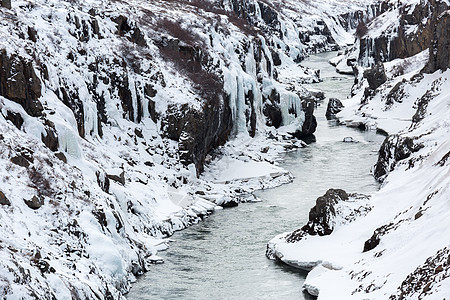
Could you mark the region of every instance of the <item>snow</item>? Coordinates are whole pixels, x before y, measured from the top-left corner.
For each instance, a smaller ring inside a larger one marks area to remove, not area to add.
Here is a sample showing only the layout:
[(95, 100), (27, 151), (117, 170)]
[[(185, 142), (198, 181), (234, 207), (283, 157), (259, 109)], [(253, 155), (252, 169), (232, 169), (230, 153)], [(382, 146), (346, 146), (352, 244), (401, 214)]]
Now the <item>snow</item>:
[[(388, 78), (392, 79), (389, 83), (381, 87), (380, 91), (375, 96), (367, 105), (361, 105), (362, 91), (350, 99), (344, 100), (344, 109), (337, 115), (341, 122), (347, 125), (357, 126), (362, 123), (368, 127), (374, 127), (382, 130), (387, 133), (396, 133), (408, 129), (411, 123), (412, 118), (416, 111), (416, 103), (429, 89), (430, 82), (437, 79), (442, 76), (438, 73), (431, 77), (428, 74), (429, 79), (420, 81), (417, 85), (405, 85), (404, 94), (400, 102), (395, 101), (391, 105), (386, 102), (387, 96), (394, 86), (404, 80), (409, 80), (423, 68), (428, 60), (428, 50), (426, 50), (412, 57), (404, 59), (398, 59), (385, 63), (385, 68)], [(404, 74), (394, 76), (399, 65), (405, 65)], [(409, 97), (405, 101), (403, 97)]]
[[(411, 79), (407, 80), (405, 89), (407, 93), (400, 103), (383, 110), (380, 104), (386, 96), (385, 89), (389, 89), (398, 79), (385, 83), (375, 97), (357, 111), (357, 117), (363, 123), (375, 118), (378, 128), (386, 129), (390, 132), (419, 138), (424, 147), (405, 160), (399, 162), (385, 180), (380, 191), (371, 196), (370, 204), (373, 208), (367, 215), (356, 218), (353, 222), (337, 226), (330, 236), (308, 236), (297, 243), (287, 243), (284, 238), (286, 234), (280, 234), (269, 242), (269, 246), (280, 260), (290, 265), (308, 270), (312, 268), (303, 286), (307, 291), (321, 299), (386, 299), (398, 293), (398, 289), (407, 276), (439, 250), (450, 246), (449, 211), (450, 180), (448, 163), (440, 164), (450, 148), (450, 119), (448, 113), (450, 106), (450, 95), (445, 91), (449, 81), (450, 71), (443, 72), (439, 71), (432, 74), (424, 74), (421, 80)], [(411, 124), (411, 117), (415, 112), (417, 100), (428, 90), (434, 91), (427, 107), (427, 114), (423, 120), (416, 124)], [(450, 287), (448, 278), (432, 285), (430, 291), (424, 299), (436, 299), (449, 296)], [(392, 223), (392, 229), (380, 237), (380, 244), (368, 252), (363, 252), (364, 243), (371, 237), (375, 229)], [(368, 117), (361, 118), (359, 112), (369, 110), (374, 112)], [(352, 112), (348, 110), (339, 116), (350, 116)], [(398, 122), (398, 118), (408, 117), (409, 121)]]
[(279, 167), (273, 165), (267, 162), (244, 161), (234, 158), (225, 157), (217, 162), (217, 164), (225, 167), (218, 170), (210, 169), (205, 175), (205, 179), (212, 180), (217, 183), (221, 182), (225, 182), (239, 180), (241, 181), (250, 179), (251, 178), (269, 176), (275, 176), (281, 173), (285, 173), (286, 171)]
[[(29, 298), (33, 292), (39, 298), (101, 298), (109, 291), (114, 299), (122, 299), (137, 275), (150, 269), (149, 264), (161, 262), (158, 252), (167, 248), (167, 236), (198, 222), (230, 201), (249, 201), (248, 195), (257, 189), (270, 188), (292, 181), (292, 175), (276, 165), (281, 152), (305, 145), (286, 134), (302, 127), (304, 117), (300, 98), (309, 94), (300, 84), (319, 80), (316, 72), (302, 67), (293, 61), (304, 56), (315, 47), (323, 51), (332, 47), (325, 37), (311, 34), (311, 41), (307, 46), (299, 40), (300, 29), (312, 32), (321, 20), (327, 24), (338, 45), (348, 44), (354, 36), (345, 30), (333, 16), (364, 7), (365, 1), (328, 0), (321, 3), (300, 3), (296, 1), (285, 1), (290, 8), (280, 14), (280, 28), (284, 33), (269, 39), (260, 35), (248, 37), (224, 15), (214, 20), (214, 14), (173, 1), (108, 1), (100, 0), (78, 1), (35, 0), (31, 1), (12, 1), (12, 10), (0, 9), (0, 48), (6, 50), (7, 55), (17, 55), (34, 63), (36, 73), (42, 84), (40, 101), (44, 107), (44, 117), (31, 117), (15, 102), (0, 96), (0, 175), (0, 189), (11, 200), (12, 206), (1, 206), (0, 289), (11, 299)], [(211, 66), (223, 76), (233, 120), (233, 135), (228, 143), (211, 153), (204, 174), (197, 179), (195, 165), (183, 166), (179, 160), (178, 142), (162, 137), (161, 122), (150, 119), (149, 100), (155, 103), (155, 113), (165, 115), (170, 105), (201, 109), (204, 103), (189, 79), (172, 63), (162, 59), (157, 42), (164, 33), (154, 26), (155, 19), (164, 17), (177, 20), (206, 40)], [(279, 130), (265, 126), (263, 99), (273, 87), (280, 93), (283, 125)], [(58, 137), (58, 149), (67, 157), (67, 164), (60, 160), (41, 142), (46, 120), (53, 123)], [(119, 36), (114, 18), (125, 15), (129, 26), (140, 29), (148, 46), (142, 47), (132, 42), (131, 32)], [(253, 91), (257, 126), (256, 138), (249, 137), (246, 115), (251, 106), (244, 98)], [(33, 158), (29, 169), (13, 164), (9, 158), (28, 150)], [(8, 111), (19, 113), (25, 121), (19, 130), (3, 117)], [(43, 197), (44, 205), (37, 210), (32, 210), (22, 201), (33, 196)], [(130, 91), (128, 111), (122, 104), (118, 86)], [(109, 180), (109, 189), (105, 188), (108, 174), (120, 177), (123, 171), (125, 183)], [(144, 87), (148, 82), (158, 93), (152, 98), (144, 94)], [(271, 52), (276, 47), (283, 65), (275, 67)], [(37, 42), (31, 42), (27, 32), (29, 27), (37, 30)], [(40, 272), (37, 262), (49, 264), (55, 271)], [(265, 26), (257, 4), (255, 16), (258, 26)], [(94, 34), (94, 20), (98, 23), (99, 32)], [(298, 11), (308, 12), (298, 20)], [(84, 128), (84, 136), (80, 136), (78, 127)], [(264, 54), (258, 64), (256, 54)], [(139, 108), (143, 118), (137, 122)], [(103, 113), (107, 121), (99, 120)], [(136, 134), (136, 130), (142, 131), (142, 137)]]

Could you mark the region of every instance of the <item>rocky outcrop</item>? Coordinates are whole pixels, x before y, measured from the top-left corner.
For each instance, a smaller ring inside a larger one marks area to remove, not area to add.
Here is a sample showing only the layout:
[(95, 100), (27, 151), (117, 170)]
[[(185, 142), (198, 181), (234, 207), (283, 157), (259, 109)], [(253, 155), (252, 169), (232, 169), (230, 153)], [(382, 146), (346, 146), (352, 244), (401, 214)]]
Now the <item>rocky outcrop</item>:
[(400, 300), (410, 298), (424, 299), (428, 296), (433, 297), (432, 292), (433, 289), (440, 285), (443, 286), (442, 282), (450, 277), (450, 247), (445, 247), (435, 252), (437, 253), (427, 258), (425, 262), (417, 267), (412, 273), (408, 275), (398, 288), (395, 294), (390, 296), (388, 300)]
[(315, 141), (314, 133), (317, 127), (317, 122), (316, 118), (314, 114), (315, 105), (316, 101), (314, 97), (301, 97), (302, 108), (305, 114), (305, 119), (303, 123), (301, 131), (297, 130), (293, 135), (295, 137), (303, 140), (308, 143), (311, 141)]
[(398, 135), (392, 135), (387, 137), (382, 144), (379, 151), (378, 160), (374, 168), (374, 175), (377, 180), (383, 181), (389, 172), (393, 170), (397, 163), (409, 157), (413, 153), (423, 148), (422, 144), (416, 142), (414, 138), (400, 136)]
[(336, 114), (340, 112), (344, 107), (342, 103), (339, 99), (335, 98), (330, 98), (328, 103), (326, 113), (325, 115), (328, 120), (335, 118), (336, 118)]
[(286, 241), (290, 243), (297, 242), (307, 235), (318, 235), (322, 236), (331, 234), (334, 228), (334, 221), (336, 214), (335, 205), (340, 201), (345, 201), (349, 199), (348, 193), (341, 189), (329, 189), (323, 196), (317, 198), (315, 206), (309, 211), (309, 221), (306, 225), (286, 236)]
[(280, 128), (282, 121), (282, 114), (280, 106), (279, 107), (280, 101), (280, 95), (277, 91), (276, 89), (272, 89), (272, 90), (268, 98), (263, 98), (263, 114), (265, 115), (266, 119), (266, 125), (268, 126), (272, 126), (276, 128)]
[(2, 191), (0, 191), (0, 205), (10, 206), (11, 204), (10, 200), (8, 199)]
[(0, 0), (0, 6), (3, 7), (8, 8), (6, 9), (11, 9), (11, 0)]
[(29, 115), (36, 117), (42, 115), (43, 108), (41, 103), (38, 100), (41, 95), (41, 83), (34, 70), (32, 62), (13, 54), (8, 55), (6, 50), (2, 49), (0, 52), (0, 95), (4, 97), (20, 104)]
[(231, 131), (232, 125), (231, 112), (228, 104), (217, 102), (212, 102), (204, 105), (201, 110), (192, 108), (187, 105), (178, 106), (172, 105), (169, 109), (167, 114), (162, 121), (162, 128), (165, 135), (171, 139), (179, 142), (180, 159), (186, 165), (194, 163), (198, 173), (203, 172), (205, 158), (209, 151), (216, 147), (225, 143)]
[[(441, 52), (445, 52), (445, 43), (440, 42), (441, 46), (434, 34), (440, 34), (443, 38), (445, 35), (445, 28), (446, 17), (442, 18), (442, 14), (446, 12), (448, 7), (445, 1), (439, 0), (429, 0), (416, 4), (407, 4), (398, 8), (399, 14), (399, 19), (398, 26), (391, 26), (381, 34), (374, 37), (368, 36), (362, 37), (360, 41), (359, 63), (365, 67), (382, 62), (386, 62), (398, 58), (403, 58), (410, 57), (420, 52), (429, 48), (433, 40), (436, 48), (441, 48)], [(416, 27), (415, 31), (409, 29)], [(437, 64), (442, 65), (442, 61)], [(437, 24), (442, 23), (442, 25)]]
[(24, 199), (25, 204), (30, 208), (34, 210), (39, 209), (43, 204), (44, 206), (44, 201), (42, 198), (35, 196), (34, 196), (30, 199)]
[(387, 77), (385, 71), (384, 66), (382, 63), (378, 63), (378, 64), (367, 70), (363, 72), (363, 77), (366, 78), (369, 84), (369, 88), (372, 90), (375, 90), (385, 82), (387, 81)]
[(437, 16), (435, 27), (432, 27), (432, 39), (431, 44), (429, 50), (429, 60), (427, 65), (424, 70), (424, 71), (428, 73), (432, 73), (439, 69), (443, 71), (447, 69), (450, 65), (450, 58), (448, 49), (449, 45), (449, 36), (448, 29), (450, 26), (449, 18), (450, 20), (450, 13), (448, 10)]

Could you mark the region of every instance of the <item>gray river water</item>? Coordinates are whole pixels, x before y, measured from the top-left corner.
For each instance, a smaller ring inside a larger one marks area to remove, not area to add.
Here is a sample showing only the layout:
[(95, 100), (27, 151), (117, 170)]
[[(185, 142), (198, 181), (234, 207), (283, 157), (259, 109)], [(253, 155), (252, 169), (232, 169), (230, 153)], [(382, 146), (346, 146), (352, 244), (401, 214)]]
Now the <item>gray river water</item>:
[[(295, 230), (306, 223), (309, 210), (315, 203), (315, 199), (324, 194), (328, 188), (342, 188), (349, 192), (373, 193), (378, 189), (378, 185), (370, 174), (370, 168), (376, 162), (378, 148), (385, 137), (372, 133), (337, 125), (333, 122), (325, 119), (327, 99), (316, 110), (318, 126), (315, 134), (317, 141), (302, 149), (285, 154), (283, 163), (280, 165), (294, 174), (295, 178), (294, 183), (273, 189), (255, 193), (263, 201), (256, 203), (242, 204), (235, 208), (220, 211), (198, 224), (175, 234), (168, 250), (159, 254), (165, 258), (165, 264), (152, 266), (150, 271), (138, 279), (127, 296), (128, 299), (311, 299), (301, 290), (306, 273), (267, 259), (265, 253), (267, 242), (279, 233)], [(301, 63), (306, 66), (320, 69), (323, 82), (311, 86), (325, 92), (327, 97), (336, 97), (342, 100), (345, 106), (345, 99), (349, 94), (354, 77), (337, 74), (327, 61), (337, 54), (332, 52), (313, 56)], [(352, 136), (359, 143), (344, 143), (342, 138)]]

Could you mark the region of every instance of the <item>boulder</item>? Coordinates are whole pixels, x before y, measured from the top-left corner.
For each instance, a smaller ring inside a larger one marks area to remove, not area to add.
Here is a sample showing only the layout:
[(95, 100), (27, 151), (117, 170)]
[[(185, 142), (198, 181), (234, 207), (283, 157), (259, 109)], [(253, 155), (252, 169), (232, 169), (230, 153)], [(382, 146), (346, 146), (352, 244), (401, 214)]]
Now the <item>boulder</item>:
[(10, 121), (20, 130), (24, 122), (24, 121), (20, 113), (16, 112), (13, 112), (8, 110), (6, 114), (5, 119)]
[(383, 63), (379, 63), (377, 64), (371, 68), (365, 71), (363, 75), (367, 80), (369, 84), (369, 88), (372, 90), (376, 90), (377, 88), (387, 81), (387, 77), (385, 71)]
[(4, 7), (8, 9), (11, 9), (11, 0), (0, 0), (1, 6), (2, 7)]
[(340, 201), (345, 201), (349, 199), (348, 193), (341, 189), (329, 189), (322, 197), (317, 198), (315, 206), (309, 211), (309, 221), (306, 225), (285, 237), (287, 242), (295, 242), (300, 240), (307, 235), (318, 235), (322, 236), (331, 234), (334, 228), (334, 220), (336, 216), (335, 205)]
[(343, 108), (344, 107), (342, 103), (339, 99), (335, 98), (330, 98), (327, 106), (327, 110), (325, 115), (328, 120), (335, 118), (336, 118), (336, 114), (340, 112)]
[(312, 97), (301, 97), (301, 101), (303, 110), (305, 114), (305, 120), (302, 127), (302, 131), (295, 131), (294, 136), (308, 143), (311, 141), (315, 141), (315, 138), (313, 134), (316, 130), (317, 126), (317, 121), (314, 115), (315, 104), (315, 99)]
[(4, 205), (9, 206), (11, 205), (11, 202), (9, 200), (1, 190), (0, 192), (0, 205)]
[(220, 205), (223, 207), (226, 208), (236, 207), (238, 206), (238, 202), (234, 201), (235, 200), (231, 200), (226, 202)]
[(59, 159), (65, 163), (67, 163), (67, 159), (64, 153), (62, 152), (58, 152), (54, 154), (56, 155), (55, 156)]
[(30, 166), (30, 161), (22, 155), (17, 155), (19, 156), (15, 156), (10, 159), (11, 162), (17, 165), (27, 168)]
[(42, 198), (35, 196), (34, 196), (30, 199), (24, 199), (25, 204), (30, 208), (35, 210), (40, 208), (43, 204), (44, 206), (44, 200)]
[(408, 137), (404, 137), (397, 135), (393, 135), (386, 137), (380, 148), (377, 162), (374, 167), (374, 174), (375, 178), (379, 181), (383, 181), (389, 172), (393, 170), (398, 161), (403, 160), (407, 158), (413, 153), (423, 148), (423, 144), (417, 143), (414, 138)]

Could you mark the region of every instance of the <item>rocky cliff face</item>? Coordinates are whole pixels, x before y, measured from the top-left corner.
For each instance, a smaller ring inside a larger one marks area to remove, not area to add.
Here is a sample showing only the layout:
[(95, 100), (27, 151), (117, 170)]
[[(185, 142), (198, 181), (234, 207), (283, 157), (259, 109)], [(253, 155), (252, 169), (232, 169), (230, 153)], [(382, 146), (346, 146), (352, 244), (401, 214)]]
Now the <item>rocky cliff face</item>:
[(358, 62), (365, 67), (374, 65), (380, 62), (386, 62), (398, 58), (403, 58), (410, 57), (429, 48), (432, 40), (436, 42), (436, 51), (438, 49), (436, 35), (441, 35), (441, 38), (446, 39), (445, 34), (436, 32), (444, 25), (446, 12), (448, 9), (448, 5), (445, 1), (435, 0), (430, 1), (422, 1), (418, 4), (405, 2), (406, 3), (391, 4), (388, 10), (368, 24), (369, 33), (364, 35), (360, 40), (360, 45)]

